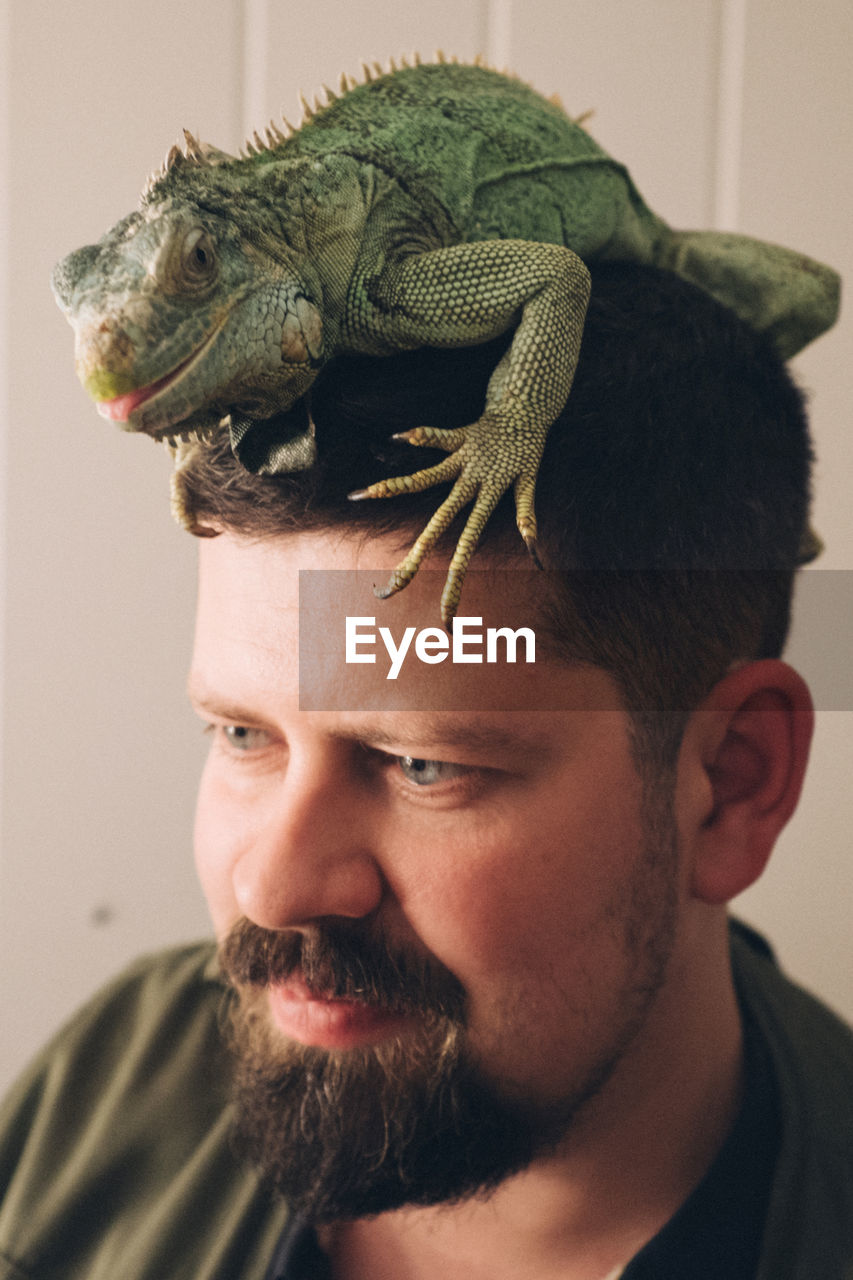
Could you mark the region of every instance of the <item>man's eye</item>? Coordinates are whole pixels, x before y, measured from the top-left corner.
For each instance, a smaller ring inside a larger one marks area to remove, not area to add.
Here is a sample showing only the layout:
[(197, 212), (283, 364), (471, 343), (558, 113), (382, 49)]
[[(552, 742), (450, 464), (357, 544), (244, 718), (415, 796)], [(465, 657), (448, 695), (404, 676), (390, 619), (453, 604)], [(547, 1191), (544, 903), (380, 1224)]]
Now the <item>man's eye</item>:
[(264, 730), (238, 725), (222, 725), (221, 732), (229, 747), (237, 751), (246, 752), (262, 749), (269, 743), (269, 734)]
[(465, 766), (442, 761), (401, 756), (397, 758), (400, 769), (408, 781), (418, 786), (429, 786), (452, 780), (463, 775), (465, 771)]

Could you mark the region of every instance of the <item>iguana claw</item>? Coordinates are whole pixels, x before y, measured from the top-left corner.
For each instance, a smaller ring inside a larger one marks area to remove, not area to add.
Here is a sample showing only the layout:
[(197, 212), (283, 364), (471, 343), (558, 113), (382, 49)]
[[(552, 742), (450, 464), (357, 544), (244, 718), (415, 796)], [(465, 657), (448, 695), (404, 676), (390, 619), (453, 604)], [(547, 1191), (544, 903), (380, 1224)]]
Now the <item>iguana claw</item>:
[(391, 438), (396, 441), (406, 442), (415, 446), (439, 448), (447, 452), (452, 452), (461, 447), (464, 442), (467, 428), (445, 429), (426, 426), (421, 426), (406, 431), (394, 434)]
[(413, 444), (452, 449), (447, 458), (433, 466), (406, 476), (385, 479), (348, 495), (353, 500), (390, 497), (419, 491), (455, 478), (455, 483), (405, 557), (394, 569), (387, 583), (374, 594), (384, 599), (403, 589), (413, 579), (422, 562), (462, 508), (473, 501), (473, 505), (452, 557), (441, 600), (441, 616), (446, 627), (450, 625), (457, 610), (466, 571), (485, 525), (504, 493), (514, 484), (517, 527), (535, 563), (539, 565), (535, 547), (536, 523), (533, 503), (536, 477), (548, 428), (526, 421), (520, 425), (508, 410), (495, 410), (469, 426), (447, 430), (422, 426), (396, 436)]

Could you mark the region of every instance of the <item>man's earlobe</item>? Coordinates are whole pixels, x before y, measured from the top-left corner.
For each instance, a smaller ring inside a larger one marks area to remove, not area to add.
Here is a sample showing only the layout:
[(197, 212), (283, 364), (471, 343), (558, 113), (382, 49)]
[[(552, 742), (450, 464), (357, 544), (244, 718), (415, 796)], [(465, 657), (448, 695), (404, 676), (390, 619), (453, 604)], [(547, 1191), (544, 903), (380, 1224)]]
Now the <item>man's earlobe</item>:
[(762, 660), (744, 665), (719, 682), (693, 717), (699, 718), (696, 739), (704, 756), (702, 763), (707, 777), (710, 807), (695, 837), (691, 887), (696, 898), (710, 904), (723, 904), (751, 885), (761, 875), (779, 833), (792, 815), (799, 798), (813, 730), (814, 710), (808, 687), (798, 673), (781, 660)]

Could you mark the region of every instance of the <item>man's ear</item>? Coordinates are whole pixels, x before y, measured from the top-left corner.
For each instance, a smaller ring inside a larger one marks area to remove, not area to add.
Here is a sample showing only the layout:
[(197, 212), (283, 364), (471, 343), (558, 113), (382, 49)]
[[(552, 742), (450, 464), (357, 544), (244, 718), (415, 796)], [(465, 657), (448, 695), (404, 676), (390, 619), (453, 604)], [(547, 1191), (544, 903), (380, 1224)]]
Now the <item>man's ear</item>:
[(781, 660), (761, 660), (744, 665), (721, 679), (691, 718), (684, 743), (703, 779), (704, 810), (693, 833), (692, 890), (695, 897), (709, 904), (723, 904), (751, 885), (762, 873), (777, 837), (796, 807), (805, 771), (814, 724), (814, 710), (808, 687), (798, 673)]

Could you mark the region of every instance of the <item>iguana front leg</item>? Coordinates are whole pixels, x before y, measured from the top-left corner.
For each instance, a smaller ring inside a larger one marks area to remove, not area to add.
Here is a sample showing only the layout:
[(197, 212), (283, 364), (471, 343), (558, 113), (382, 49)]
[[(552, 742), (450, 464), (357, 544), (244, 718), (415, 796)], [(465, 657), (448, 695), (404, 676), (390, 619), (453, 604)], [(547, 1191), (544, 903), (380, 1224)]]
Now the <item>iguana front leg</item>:
[(398, 348), (468, 346), (484, 342), (517, 325), (512, 343), (490, 378), (484, 412), (476, 422), (450, 431), (421, 426), (400, 436), (413, 444), (445, 448), (451, 455), (439, 464), (407, 476), (382, 480), (349, 496), (356, 498), (391, 497), (455, 479), (453, 489), (379, 594), (384, 597), (401, 589), (412, 579), (423, 559), (462, 507), (474, 504), (453, 556), (442, 598), (442, 619), (449, 624), (457, 609), (465, 572), (485, 524), (503, 493), (514, 486), (518, 529), (532, 553), (535, 549), (534, 488), (548, 430), (565, 404), (574, 376), (589, 293), (589, 273), (575, 253), (555, 244), (492, 240), (454, 245), (390, 263), (369, 289), (370, 311), (360, 307), (370, 341)]

